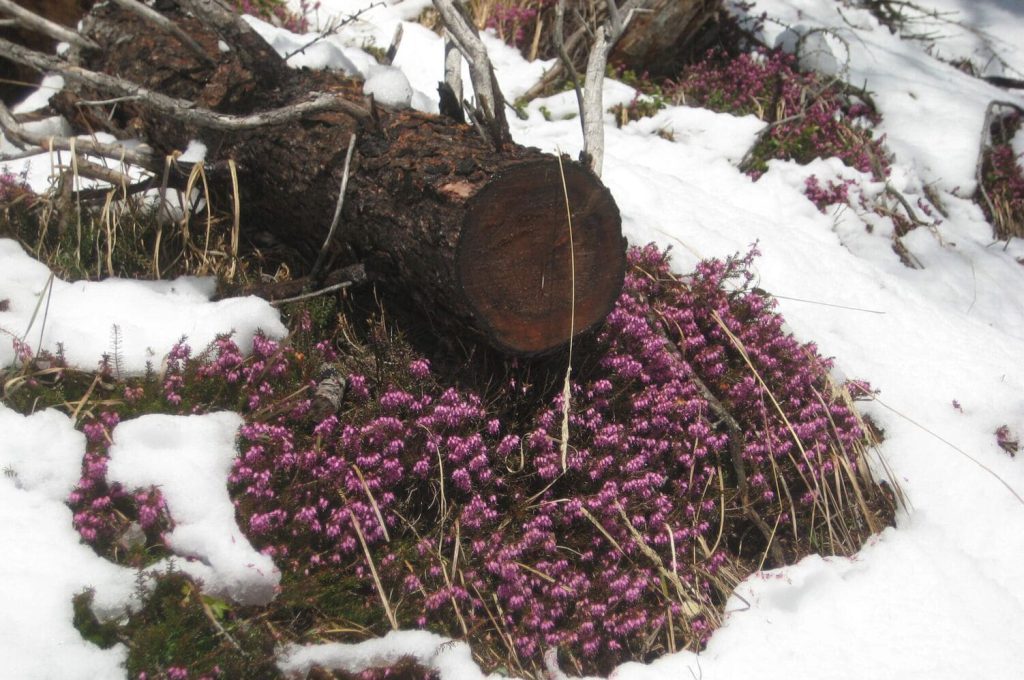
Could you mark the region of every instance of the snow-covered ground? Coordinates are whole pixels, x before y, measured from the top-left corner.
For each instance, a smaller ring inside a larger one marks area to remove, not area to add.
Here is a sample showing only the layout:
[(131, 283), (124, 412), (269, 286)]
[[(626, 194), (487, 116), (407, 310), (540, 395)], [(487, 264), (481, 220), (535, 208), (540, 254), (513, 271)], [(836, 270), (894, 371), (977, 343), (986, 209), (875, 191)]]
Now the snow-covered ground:
[[(871, 91), (883, 117), (882, 129), (895, 156), (891, 184), (914, 203), (930, 186), (948, 214), (939, 226), (913, 230), (902, 242), (923, 269), (906, 268), (891, 248), (892, 223), (842, 205), (823, 215), (803, 195), (804, 179), (857, 178), (869, 194), (885, 188), (831, 158), (804, 166), (776, 161), (756, 183), (735, 168), (760, 127), (759, 121), (676, 106), (618, 130), (608, 117), (604, 179), (618, 202), (630, 241), (673, 246), (676, 268), (687, 272), (699, 258), (730, 255), (759, 241), (758, 284), (781, 299), (780, 310), (799, 339), (812, 340), (849, 376), (866, 379), (881, 393), (863, 407), (886, 432), (880, 452), (908, 497), (910, 507), (853, 559), (810, 557), (794, 566), (750, 577), (729, 604), (727, 620), (703, 653), (678, 652), (646, 665), (626, 663), (611, 674), (619, 680), (793, 678), (1018, 679), (1024, 673), (1024, 454), (1013, 459), (997, 446), (995, 430), (1004, 425), (1019, 439), (1024, 430), (1024, 241), (998, 242), (970, 197), (986, 105), (997, 98), (1024, 106), (1024, 96), (988, 85), (935, 58), (971, 58), (988, 73), (1016, 77), (1024, 70), (1024, 4), (1011, 0), (920, 0), (920, 5), (958, 14), (932, 45), (896, 36), (867, 13), (831, 0), (759, 0), (751, 13), (768, 12), (764, 38), (771, 42), (822, 28), (815, 60)], [(0, 678), (123, 678), (124, 647), (102, 650), (82, 640), (72, 625), (71, 596), (92, 587), (99, 612), (115, 613), (134, 598), (136, 574), (99, 558), (78, 540), (65, 500), (78, 477), (86, 442), (65, 415), (50, 410), (25, 417), (0, 407), (0, 650)], [(71, 362), (90, 369), (109, 348), (115, 326), (126, 370), (139, 371), (160, 360), (183, 333), (196, 347), (231, 329), (244, 344), (259, 327), (273, 336), (285, 332), (273, 309), (256, 299), (209, 302), (209, 281), (68, 283), (55, 279), (11, 241), (0, 241), (0, 300), (11, 300), (0, 316), (0, 365), (15, 359), (11, 338), (23, 338), (33, 349), (63, 346)], [(192, 418), (145, 416), (115, 428), (110, 474), (133, 486), (162, 485), (176, 524), (171, 546), (218, 592), (252, 603), (272, 591), (279, 574), (239, 533), (222, 484), (238, 416), (216, 414)], [(350, 671), (411, 653), (449, 680), (482, 676), (465, 646), (411, 630), (368, 643), (287, 649), (281, 667), (298, 672), (316, 660)], [(388, 44), (398, 22), (416, 17), (427, 1), (380, 4), (294, 62), (299, 65), (344, 67), (372, 77), (374, 68), (360, 46)], [(573, 94), (532, 102), (528, 121), (511, 120), (518, 142), (576, 155), (581, 144)], [(437, 35), (408, 22), (395, 65), (409, 79), (412, 106), (435, 110), (444, 49)], [(508, 98), (525, 91), (544, 70), (493, 38), (486, 41)], [(355, 12), (370, 0), (321, 0), (320, 16)], [(163, 464), (172, 455), (212, 486), (199, 492), (183, 482), (183, 467)], [(282, 53), (305, 40), (260, 26)], [(606, 106), (632, 99), (632, 89), (607, 81)]]

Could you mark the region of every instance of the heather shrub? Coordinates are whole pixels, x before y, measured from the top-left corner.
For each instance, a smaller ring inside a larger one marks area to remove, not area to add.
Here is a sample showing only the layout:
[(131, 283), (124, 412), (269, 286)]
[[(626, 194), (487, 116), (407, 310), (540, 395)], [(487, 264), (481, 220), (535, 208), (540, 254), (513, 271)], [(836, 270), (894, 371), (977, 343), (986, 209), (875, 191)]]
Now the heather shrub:
[(754, 114), (771, 125), (744, 162), (744, 170), (757, 177), (766, 169), (767, 160), (774, 158), (806, 163), (817, 158), (838, 157), (846, 164), (881, 180), (888, 174), (889, 161), (881, 140), (873, 137), (872, 126), (880, 120), (866, 98), (857, 95), (841, 82), (812, 72), (799, 72), (795, 56), (779, 51), (730, 54), (712, 51), (704, 59), (685, 70), (674, 84), (665, 87), (666, 94), (673, 103), (699, 106), (736, 115)]
[[(216, 607), (223, 625), (244, 632), (254, 616), (271, 624), (276, 641), (357, 640), (398, 627), (421, 627), (470, 641), (481, 664), (538, 676), (545, 649), (558, 648), (562, 665), (576, 673), (606, 673), (619, 663), (684, 648), (699, 649), (721, 620), (723, 605), (739, 581), (761, 566), (781, 566), (811, 552), (850, 554), (891, 519), (892, 506), (871, 480), (862, 456), (869, 439), (846, 390), (829, 379), (830, 362), (787, 333), (771, 299), (753, 288), (750, 268), (755, 254), (702, 262), (689, 277), (673, 274), (667, 254), (649, 247), (631, 250), (624, 291), (602, 330), (577, 348), (568, 408), (568, 439), (561, 435), (565, 406), (559, 378), (530, 362), (512, 362), (486, 380), (454, 383), (378, 318), (357, 329), (342, 318), (335, 341), (316, 341), (311, 314), (297, 314), (291, 343), (257, 337), (248, 357), (226, 336), (197, 354), (183, 341), (168, 355), (163, 373), (109, 384), (103, 406), (82, 419), (89, 444), (81, 481), (69, 500), (82, 538), (111, 559), (140, 566), (167, 554), (160, 537), (170, 524), (157, 489), (122, 489), (105, 481), (106, 451), (116, 422), (141, 412), (198, 413), (231, 407), (245, 416), (230, 482), (239, 524), (258, 548), (273, 556), (283, 573), (280, 596), (260, 613)], [(167, 616), (181, 623), (200, 613), (204, 604), (185, 577), (176, 576), (177, 605), (159, 587), (138, 617), (117, 633), (132, 647), (137, 671), (164, 678), (175, 668), (196, 677), (235, 658), (222, 641), (179, 645), (160, 656), (156, 637), (189, 639)], [(265, 659), (266, 637), (253, 633), (249, 661)], [(324, 398), (324, 386), (345, 387), (341, 401)], [(564, 371), (564, 357), (547, 361)]]
[(6, 225), (22, 225), (29, 222), (29, 213), (35, 201), (36, 196), (27, 183), (27, 171), (17, 175), (5, 169), (1, 169), (0, 174), (0, 236), (9, 230)]
[(230, 603), (201, 593), (200, 585), (182, 573), (170, 571), (156, 574), (147, 588), (139, 583), (141, 606), (129, 614), (124, 621), (100, 623), (90, 609), (92, 594), (88, 592), (74, 597), (74, 623), (86, 639), (103, 648), (108, 648), (119, 642), (129, 641), (125, 670), (130, 680), (261, 680), (281, 677), (274, 664), (274, 637), (271, 630), (249, 612), (234, 609)]
[(1011, 430), (1008, 425), (1002, 425), (995, 430), (995, 434), (997, 445), (1004, 451), (1013, 458), (1020, 449), (1020, 440)]
[(515, 377), (484, 395), (443, 384), (428, 363), (394, 342), (339, 357), (348, 377), (344, 410), (301, 425), (291, 413), (245, 425), (231, 484), (250, 536), (284, 568), (300, 574), (345, 574), (353, 601), (346, 615), (379, 634), (389, 625), (426, 627), (473, 640), (485, 662), (537, 673), (543, 650), (555, 646), (578, 672), (607, 672), (617, 663), (684, 647), (698, 648), (720, 619), (720, 608), (736, 583), (760, 563), (778, 564), (809, 550), (849, 553), (879, 520), (837, 478), (863, 484), (859, 454), (866, 439), (855, 414), (828, 377), (829, 363), (785, 333), (769, 299), (747, 288), (751, 257), (706, 262), (686, 281), (671, 274), (666, 255), (651, 248), (633, 251), (625, 291), (572, 386), (568, 442), (561, 442), (562, 397)]
[(8, 208), (20, 199), (28, 197), (32, 195), (31, 189), (28, 185), (26, 175), (28, 172), (16, 175), (5, 168), (0, 171), (0, 208)]
[(475, 11), (479, 21), (487, 28), (493, 29), (500, 39), (512, 46), (522, 49), (528, 47), (534, 40), (539, 38), (536, 33), (543, 28), (543, 22), (538, 21), (545, 9), (555, 7), (555, 0), (511, 0), (507, 2), (475, 2)]
[(1013, 138), (1021, 130), (1021, 114), (1015, 111), (1013, 114), (996, 120), (992, 126), (992, 143), (984, 149), (979, 186), (976, 199), (994, 229), (995, 236), (1001, 240), (1024, 236), (1024, 154), (1015, 154), (1012, 144)]
[(806, 178), (804, 185), (804, 195), (817, 207), (820, 212), (825, 213), (828, 205), (850, 203), (849, 190), (851, 186), (855, 186), (856, 182), (848, 179), (839, 181), (829, 180), (823, 185), (816, 175), (812, 175)]

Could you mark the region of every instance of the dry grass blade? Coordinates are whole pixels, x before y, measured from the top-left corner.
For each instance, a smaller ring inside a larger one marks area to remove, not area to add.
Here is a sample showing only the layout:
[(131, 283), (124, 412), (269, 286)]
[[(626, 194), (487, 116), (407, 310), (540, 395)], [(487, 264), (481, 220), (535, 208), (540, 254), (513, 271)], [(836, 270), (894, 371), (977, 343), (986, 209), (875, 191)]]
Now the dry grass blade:
[(390, 537), (384, 520), (378, 505), (374, 497), (365, 480), (363, 473), (357, 465), (353, 465), (352, 467), (358, 478), (364, 491), (370, 502), (385, 538), (386, 543), (391, 541)]
[(562, 394), (563, 406), (560, 449), (561, 457), (561, 464), (563, 473), (567, 471), (567, 460), (569, 440), (569, 419), (571, 404), (571, 383), (572, 355), (575, 332), (575, 312), (576, 297), (575, 282), (576, 278), (575, 267), (575, 254), (573, 238), (572, 216), (564, 170), (562, 156), (559, 150), (557, 156), (566, 212), (569, 241), (570, 263), (570, 327), (567, 365)]
[(1024, 504), (1024, 497), (1018, 492), (1003, 478), (990, 468), (969, 454), (961, 448), (916, 421), (910, 417), (875, 397), (876, 402), (893, 413), (949, 447), (967, 459), (996, 480), (1012, 494), (1022, 506)]
[[(228, 166), (231, 174), (232, 186), (232, 198), (233, 204), (231, 236), (231, 262), (227, 277), (229, 281), (233, 280), (235, 275), (238, 258), (240, 235), (240, 218), (241, 214), (240, 195), (237, 168), (236, 163), (234, 159), (228, 159)], [(207, 233), (207, 245), (209, 240), (209, 227)]]
[(660, 575), (671, 583), (676, 593), (679, 602), (683, 608), (683, 612), (692, 619), (701, 613), (711, 622), (717, 626), (719, 617), (717, 612), (712, 608), (702, 606), (699, 595), (686, 586), (679, 577), (678, 573), (668, 570), (660, 556), (647, 544), (642, 535), (632, 523), (621, 506), (617, 506), (617, 510), (627, 529), (633, 538), (638, 549), (644, 556), (648, 558), (657, 569)]
[(392, 629), (398, 631), (398, 624), (379, 576), (371, 553), (367, 544), (358, 519), (352, 510), (349, 508), (348, 513), (367, 561), (370, 572), (384, 610)]

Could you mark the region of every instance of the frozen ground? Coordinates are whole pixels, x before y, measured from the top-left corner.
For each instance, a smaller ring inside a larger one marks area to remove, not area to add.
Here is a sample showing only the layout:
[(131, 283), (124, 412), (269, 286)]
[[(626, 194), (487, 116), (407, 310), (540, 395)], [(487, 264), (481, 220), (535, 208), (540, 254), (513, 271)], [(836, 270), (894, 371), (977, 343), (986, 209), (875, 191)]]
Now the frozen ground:
[[(931, 45), (897, 37), (866, 13), (830, 0), (760, 0), (752, 12), (769, 12), (764, 38), (771, 42), (822, 28), (818, 66), (838, 68), (874, 94), (895, 159), (891, 183), (914, 203), (931, 185), (950, 215), (934, 229), (918, 228), (902, 240), (923, 269), (907, 269), (889, 247), (893, 224), (839, 205), (823, 215), (802, 194), (806, 176), (859, 178), (868, 193), (884, 189), (831, 158), (803, 166), (776, 161), (756, 184), (735, 168), (761, 123), (697, 109), (671, 108), (619, 130), (608, 119), (604, 177), (620, 207), (629, 239), (673, 247), (676, 266), (686, 272), (698, 258), (729, 255), (759, 240), (758, 284), (781, 299), (781, 310), (798, 338), (815, 341), (845, 374), (868, 380), (881, 394), (864, 408), (886, 432), (881, 454), (911, 501), (896, 523), (851, 559), (809, 557), (797, 565), (748, 578), (728, 606), (729, 615), (704, 652), (671, 654), (649, 665), (626, 664), (612, 673), (617, 680), (862, 678), (1015, 680), (1024, 672), (1024, 455), (1013, 459), (997, 446), (994, 430), (1004, 425), (1020, 438), (1024, 427), (1024, 242), (994, 243), (981, 211), (969, 201), (985, 107), (994, 98), (1024, 103), (1024, 98), (965, 75), (934, 56), (975, 59), (991, 74), (1018, 77), (1023, 68), (1024, 6), (1011, 0), (920, 0), (959, 21)], [(98, 558), (77, 540), (64, 499), (76, 479), (85, 442), (65, 416), (51, 411), (24, 418), (0, 406), (0, 483), (0, 678), (120, 678), (125, 649), (101, 650), (82, 640), (71, 624), (71, 595), (93, 586), (99, 609), (112, 613), (130, 602), (136, 575)], [(10, 241), (0, 241), (0, 299), (11, 299), (10, 311), (0, 312), (0, 364), (14, 358), (8, 334), (51, 348), (61, 341), (74, 363), (91, 368), (110, 345), (113, 326), (119, 327), (131, 371), (160, 360), (183, 333), (198, 347), (218, 332), (234, 330), (244, 341), (259, 327), (273, 335), (284, 332), (273, 310), (256, 299), (209, 303), (209, 283), (189, 279), (166, 283), (68, 283), (57, 280)], [(145, 417), (119, 425), (112, 473), (131, 483), (176, 486), (176, 471), (159, 464), (158, 443), (212, 468), (206, 478), (222, 477), (235, 417), (219, 414), (202, 418)], [(210, 583), (238, 598), (257, 597), (278, 577), (220, 512), (227, 495), (182, 493), (168, 499), (178, 525), (194, 532), (173, 544), (182, 556), (202, 557)], [(299, 672), (315, 660), (349, 670), (410, 653), (451, 680), (482, 676), (464, 644), (448, 645), (424, 632), (406, 631), (360, 645), (290, 648), (281, 655), (282, 668)], [(425, 1), (378, 6), (297, 63), (348, 68), (373, 76), (363, 44), (387, 45), (398, 21), (415, 17)], [(529, 121), (512, 120), (516, 141), (576, 155), (581, 145), (572, 94), (531, 103)], [(408, 23), (395, 65), (407, 76), (413, 106), (434, 109), (443, 49), (436, 35)], [(489, 41), (500, 83), (512, 99), (544, 71), (494, 39)], [(322, 0), (321, 15), (358, 10), (367, 0)], [(631, 99), (632, 90), (608, 81), (606, 105)], [(262, 28), (282, 52), (302, 39)], [(36, 305), (50, 304), (46, 329), (29, 323)], [(656, 135), (671, 130), (674, 142)]]

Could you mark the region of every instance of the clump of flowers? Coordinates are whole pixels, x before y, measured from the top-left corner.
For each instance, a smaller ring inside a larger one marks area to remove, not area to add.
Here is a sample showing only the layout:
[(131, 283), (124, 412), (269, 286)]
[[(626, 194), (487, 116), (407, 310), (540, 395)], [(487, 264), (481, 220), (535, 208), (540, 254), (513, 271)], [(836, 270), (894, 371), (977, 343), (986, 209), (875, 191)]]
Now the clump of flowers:
[[(162, 534), (170, 528), (170, 521), (162, 495), (157, 488), (133, 490), (124, 489), (119, 483), (108, 483), (106, 476), (109, 447), (112, 441), (112, 431), (120, 421), (120, 416), (114, 411), (104, 411), (85, 422), (82, 429), (86, 437), (87, 449), (83, 461), (82, 476), (67, 500), (74, 513), (73, 522), (76, 529), (84, 540), (102, 552), (131, 551), (133, 541), (139, 546), (162, 545)], [(132, 533), (138, 534), (137, 540), (132, 537)]]
[(888, 172), (889, 162), (881, 140), (873, 138), (872, 127), (880, 120), (867, 101), (849, 92), (841, 83), (829, 80), (813, 72), (799, 72), (795, 57), (780, 51), (744, 53), (735, 56), (710, 51), (703, 60), (686, 69), (679, 80), (665, 90), (676, 104), (688, 104), (737, 115), (755, 114), (771, 126), (751, 155), (745, 170), (756, 177), (765, 171), (767, 159), (777, 158), (806, 163), (818, 157), (837, 157), (850, 166), (883, 181)]
[(491, 7), (491, 11), (485, 22), (486, 27), (495, 30), (500, 39), (514, 47), (522, 48), (533, 38), (537, 29), (538, 19), (543, 10), (554, 5), (553, 0), (514, 0), (507, 2), (498, 2)]
[[(558, 648), (564, 666), (579, 674), (604, 673), (625, 660), (644, 659), (682, 648), (699, 649), (721, 620), (722, 608), (738, 581), (763, 564), (776, 567), (812, 551), (849, 554), (890, 518), (891, 508), (867, 476), (860, 455), (867, 438), (844, 390), (829, 380), (830, 362), (786, 332), (772, 300), (752, 287), (753, 251), (745, 256), (702, 262), (688, 278), (672, 273), (667, 253), (651, 247), (631, 250), (623, 292), (606, 323), (574, 367), (567, 405), (559, 381), (534, 364), (516, 363), (484, 391), (444, 383), (430, 363), (377, 324), (342, 354), (329, 341), (296, 348), (257, 335), (247, 357), (228, 336), (196, 355), (183, 341), (170, 352), (163, 372), (122, 404), (126, 414), (141, 401), (157, 399), (168, 412), (190, 413), (227, 406), (246, 415), (229, 483), (241, 527), (284, 571), (282, 599), (267, 612), (298, 638), (323, 620), (354, 621), (365, 634), (380, 634), (393, 627), (421, 627), (471, 641), (485, 662), (521, 673), (542, 673), (544, 651)], [(166, 514), (155, 490), (125, 490), (106, 481), (106, 451), (120, 416), (106, 410), (83, 425), (89, 444), (81, 482), (69, 500), (82, 538), (105, 552), (122, 541), (127, 523), (137, 522), (158, 545)], [(200, 664), (141, 661), (138, 669), (170, 677), (173, 668), (205, 670), (214, 656)], [(568, 411), (568, 438), (561, 426)]]
[(823, 214), (829, 205), (845, 203), (849, 203), (849, 188), (856, 185), (855, 180), (848, 179), (837, 182), (833, 180), (828, 180), (827, 184), (823, 186), (820, 181), (814, 174), (806, 178), (804, 188), (804, 194)]
[(1015, 113), (996, 122), (993, 127), (994, 143), (985, 150), (980, 177), (981, 181), (976, 199), (994, 228), (996, 237), (1002, 239), (1024, 236), (1024, 168), (1024, 154), (1014, 153), (1012, 141), (1015, 134), (1020, 134), (1021, 114)]
[(22, 197), (32, 195), (31, 189), (27, 183), (26, 173), (15, 175), (5, 168), (0, 171), (0, 207), (5, 207), (4, 204), (9, 204)]
[[(562, 392), (552, 396), (513, 371), (507, 382), (486, 396), (442, 384), (426, 359), (387, 347), (370, 363), (348, 365), (345, 404), (339, 412), (311, 420), (302, 408), (251, 421), (240, 431), (240, 451), (230, 482), (251, 539), (293, 574), (340, 573), (356, 578), (350, 593), (360, 611), (377, 610), (380, 624), (427, 627), (478, 641), (499, 662), (537, 671), (543, 651), (556, 646), (579, 672), (606, 672), (618, 663), (688, 646), (697, 649), (720, 620), (720, 610), (737, 580), (764, 559), (773, 564), (810, 550), (854, 551), (877, 518), (849, 517), (841, 530), (824, 518), (858, 510), (835, 479), (858, 473), (864, 436), (855, 413), (828, 377), (829, 362), (784, 332), (771, 300), (749, 288), (751, 255), (702, 263), (688, 280), (672, 274), (666, 255), (651, 247), (632, 251), (624, 292), (571, 388), (569, 439), (561, 441)], [(223, 376), (240, 368), (208, 362), (205, 369)]]
[(27, 223), (29, 213), (36, 201), (36, 195), (32, 190), (27, 181), (27, 168), (19, 174), (13, 174), (5, 168), (0, 170), (0, 218), (0, 235), (6, 234), (13, 235), (17, 231), (15, 224)]
[(1019, 438), (1015, 436), (1007, 425), (1003, 425), (996, 429), (995, 433), (997, 444), (1000, 448), (1014, 458), (1020, 447)]

